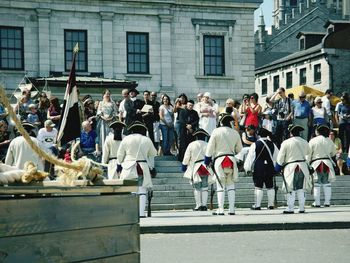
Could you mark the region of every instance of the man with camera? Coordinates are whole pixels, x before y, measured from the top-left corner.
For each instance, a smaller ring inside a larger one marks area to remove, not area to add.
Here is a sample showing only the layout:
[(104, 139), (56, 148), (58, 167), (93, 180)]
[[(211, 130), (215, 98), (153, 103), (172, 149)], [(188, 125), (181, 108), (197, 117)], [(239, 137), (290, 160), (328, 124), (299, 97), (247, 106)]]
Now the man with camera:
[(282, 142), (288, 138), (288, 125), (291, 124), (292, 112), (292, 100), (286, 96), (285, 88), (281, 87), (272, 95), (270, 101), (274, 103), (277, 111), (276, 133), (275, 135), (276, 139), (276, 143), (278, 147), (280, 146)]

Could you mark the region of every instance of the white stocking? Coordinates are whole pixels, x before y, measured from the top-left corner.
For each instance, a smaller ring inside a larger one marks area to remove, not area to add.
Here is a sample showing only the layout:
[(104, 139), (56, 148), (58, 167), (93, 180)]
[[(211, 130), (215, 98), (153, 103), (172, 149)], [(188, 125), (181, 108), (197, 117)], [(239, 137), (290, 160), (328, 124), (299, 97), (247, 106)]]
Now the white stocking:
[(138, 187), (139, 203), (139, 216), (145, 216), (146, 199), (147, 189), (144, 187)]

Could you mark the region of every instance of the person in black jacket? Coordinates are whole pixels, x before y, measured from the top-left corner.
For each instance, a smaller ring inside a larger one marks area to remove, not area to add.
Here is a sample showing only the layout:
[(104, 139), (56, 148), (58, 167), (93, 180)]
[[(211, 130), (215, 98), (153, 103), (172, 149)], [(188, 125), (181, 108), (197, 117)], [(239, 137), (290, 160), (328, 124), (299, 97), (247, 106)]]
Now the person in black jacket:
[(179, 151), (178, 160), (182, 162), (187, 146), (187, 145), (193, 141), (193, 138), (192, 133), (198, 129), (199, 121), (199, 117), (197, 112), (193, 108), (194, 104), (193, 100), (189, 100), (186, 105), (186, 109), (179, 112), (178, 120), (179, 124)]
[(254, 210), (261, 210), (261, 203), (263, 196), (263, 188), (264, 184), (267, 189), (268, 203), (268, 209), (274, 209), (274, 199), (275, 193), (273, 179), (275, 172), (274, 166), (277, 158), (278, 152), (278, 148), (271, 140), (267, 139), (272, 135), (271, 132), (263, 128), (260, 128), (258, 134), (259, 132), (260, 139), (250, 146), (248, 154), (246, 160), (244, 164), (244, 169), (248, 172), (253, 172), (253, 179), (255, 187), (255, 203), (251, 209)]
[[(130, 125), (133, 122), (137, 120), (142, 122), (142, 114), (141, 110), (144, 104), (143, 101), (140, 100), (135, 97), (140, 93), (137, 90), (133, 88), (134, 89), (129, 90), (129, 95), (124, 97), (124, 109), (126, 113), (125, 118), (125, 122), (126, 126)], [(127, 129), (124, 129), (124, 134), (127, 135), (129, 134)]]

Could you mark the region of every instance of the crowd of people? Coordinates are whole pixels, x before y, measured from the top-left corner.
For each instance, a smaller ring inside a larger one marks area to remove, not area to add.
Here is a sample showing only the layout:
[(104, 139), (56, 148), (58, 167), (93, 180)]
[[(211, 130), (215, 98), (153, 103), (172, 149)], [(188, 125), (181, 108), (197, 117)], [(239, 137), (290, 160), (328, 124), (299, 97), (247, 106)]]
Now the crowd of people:
[[(273, 188), (272, 176), (276, 164), (283, 166), (284, 174), (296, 174), (295, 169), (299, 169), (297, 175), (301, 178), (306, 178), (306, 168), (294, 161), (300, 161), (310, 155), (313, 140), (321, 135), (329, 138), (324, 148), (332, 148), (327, 143), (331, 142), (335, 150), (328, 151), (326, 158), (335, 156), (336, 173), (343, 175), (347, 170), (346, 160), (350, 141), (350, 98), (347, 92), (342, 93), (341, 100), (335, 107), (331, 104), (332, 90), (327, 90), (324, 96), (314, 98), (302, 91), (296, 99), (282, 87), (266, 99), (266, 103), (260, 105), (257, 93), (245, 94), (241, 100), (227, 99), (224, 107), (220, 107), (209, 92), (199, 93), (195, 102), (182, 93), (175, 99), (161, 93), (158, 99), (157, 92), (143, 91), (141, 98), (137, 89), (122, 89), (122, 101), (113, 100), (110, 90), (105, 89), (100, 100), (94, 100), (89, 94), (79, 100), (81, 129), (79, 153), (72, 153), (70, 147), (65, 147), (60, 152), (56, 142), (57, 130), (60, 123), (62, 109), (58, 98), (53, 96), (49, 98), (43, 91), (35, 101), (31, 96), (30, 91), (24, 91), (14, 109), (24, 126), (39, 146), (47, 152), (56, 155), (68, 162), (72, 161), (72, 155), (85, 156), (108, 165), (107, 178), (119, 178), (124, 173), (128, 177), (131, 172), (125, 160), (128, 155), (136, 155), (137, 165), (136, 174), (144, 174), (146, 162), (152, 169), (154, 165), (152, 158), (156, 155), (175, 155), (183, 165), (185, 176), (191, 180), (195, 190), (196, 210), (206, 210), (208, 185), (212, 181), (216, 181), (219, 208), (215, 213), (222, 216), (226, 189), (229, 200), (229, 214), (234, 214), (235, 187), (234, 183), (243, 164), (246, 171), (252, 171), (255, 187), (256, 202), (253, 209), (260, 209), (263, 184), (268, 188), (268, 207), (272, 210)], [(23, 168), (23, 160), (17, 157), (19, 149), (18, 135), (7, 128), (12, 124), (7, 118), (6, 109), (0, 104), (0, 156), (7, 164)], [(295, 196), (294, 190), (298, 192), (299, 202), (305, 193), (297, 190), (305, 189), (304, 183), (297, 187), (289, 182), (286, 186), (291, 188), (288, 212), (292, 212)], [(293, 157), (288, 157), (291, 151), (286, 144), (290, 137), (300, 137), (303, 141), (294, 141), (292, 146), (300, 144), (300, 153)], [(140, 183), (140, 195), (145, 195), (145, 189), (151, 185), (148, 178)], [(46, 161), (42, 167), (54, 179), (54, 167)], [(147, 136), (153, 148), (136, 136), (127, 136), (135, 133)], [(319, 192), (316, 188), (330, 183), (329, 179), (322, 179), (315, 184), (315, 192)], [(321, 165), (330, 165), (325, 161), (321, 161)], [(40, 170), (40, 160), (35, 161)], [(24, 149), (26, 156), (31, 149)], [(314, 162), (318, 170), (320, 162)], [(293, 167), (287, 166), (290, 162), (294, 163)], [(319, 200), (314, 203), (319, 207)]]

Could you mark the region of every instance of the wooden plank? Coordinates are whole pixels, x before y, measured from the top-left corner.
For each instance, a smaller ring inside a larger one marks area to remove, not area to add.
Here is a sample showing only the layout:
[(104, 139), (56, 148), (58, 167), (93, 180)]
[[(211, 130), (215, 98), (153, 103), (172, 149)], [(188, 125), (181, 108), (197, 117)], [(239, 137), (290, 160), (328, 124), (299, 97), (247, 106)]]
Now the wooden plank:
[(79, 194), (87, 193), (88, 194), (112, 193), (119, 194), (129, 193), (137, 191), (137, 186), (95, 186), (76, 186), (72, 187), (60, 186), (31, 186), (16, 186), (0, 187), (0, 195), (10, 195), (33, 194), (56, 194), (60, 195)]
[(119, 255), (119, 256), (104, 258), (102, 258), (94, 260), (89, 260), (85, 262), (94, 263), (114, 263), (118, 262), (119, 263), (136, 263), (140, 262), (140, 253), (130, 253), (132, 254)]
[(85, 196), (63, 197), (34, 198), (18, 199), (0, 199), (0, 237), (59, 231), (81, 229), (86, 228), (110, 226), (138, 223), (138, 197), (134, 195), (105, 195), (101, 196)]
[(0, 261), (3, 262), (62, 262), (83, 261), (120, 255), (138, 252), (140, 251), (139, 228), (138, 224), (128, 225), (113, 227), (87, 229), (32, 235), (19, 236), (15, 237), (0, 238)]

